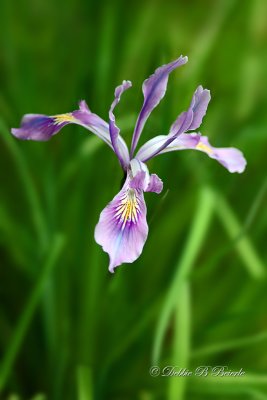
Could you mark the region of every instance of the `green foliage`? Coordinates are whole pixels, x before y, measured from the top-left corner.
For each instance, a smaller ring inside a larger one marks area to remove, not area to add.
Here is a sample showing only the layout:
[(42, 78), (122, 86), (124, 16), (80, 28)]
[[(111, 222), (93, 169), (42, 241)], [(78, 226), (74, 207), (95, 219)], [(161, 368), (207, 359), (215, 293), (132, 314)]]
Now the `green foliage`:
[[(0, 398), (4, 400), (116, 400), (135, 399), (144, 400), (263, 399), (267, 398), (266, 249), (267, 217), (266, 148), (267, 66), (266, 27), (267, 4), (265, 0), (123, 1), (58, 0), (34, 1), (1, 0), (0, 5), (0, 183)], [(100, 212), (119, 189), (122, 176), (118, 163), (112, 152), (90, 133), (76, 126), (69, 126), (47, 143), (19, 142), (10, 135), (10, 128), (18, 126), (21, 116), (26, 113), (54, 114), (74, 110), (80, 99), (85, 98), (93, 111), (106, 119), (115, 86), (125, 79), (133, 81), (133, 89), (125, 94), (117, 111), (118, 123), (128, 144), (142, 100), (140, 87), (143, 81), (158, 66), (181, 55), (188, 55), (189, 63), (172, 74), (165, 99), (153, 113), (143, 133), (142, 142), (156, 134), (165, 133), (179, 112), (185, 109), (196, 86), (200, 84), (212, 90), (212, 99), (202, 130), (215, 146), (237, 146), (243, 151), (249, 163), (244, 175), (230, 174), (214, 161), (197, 152), (170, 153), (151, 161), (148, 168), (164, 179), (165, 189), (162, 195), (146, 194), (150, 234), (143, 253), (136, 263), (118, 268), (113, 276), (107, 272), (108, 258), (94, 241), (94, 229)], [(152, 365), (165, 366), (172, 365), (193, 371), (200, 365), (226, 365), (232, 370), (245, 370), (245, 377), (151, 377), (148, 371)]]

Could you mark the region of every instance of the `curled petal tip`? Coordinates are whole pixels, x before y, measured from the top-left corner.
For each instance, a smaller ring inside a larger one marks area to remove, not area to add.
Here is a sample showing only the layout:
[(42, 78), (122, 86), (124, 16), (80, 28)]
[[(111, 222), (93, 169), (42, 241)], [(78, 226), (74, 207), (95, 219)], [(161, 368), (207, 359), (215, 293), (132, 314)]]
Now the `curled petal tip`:
[(91, 112), (85, 100), (81, 100), (79, 103), (79, 107), (80, 111), (87, 112)]
[(123, 83), (122, 83), (125, 87), (129, 88), (132, 87), (132, 82), (128, 80), (123, 80)]

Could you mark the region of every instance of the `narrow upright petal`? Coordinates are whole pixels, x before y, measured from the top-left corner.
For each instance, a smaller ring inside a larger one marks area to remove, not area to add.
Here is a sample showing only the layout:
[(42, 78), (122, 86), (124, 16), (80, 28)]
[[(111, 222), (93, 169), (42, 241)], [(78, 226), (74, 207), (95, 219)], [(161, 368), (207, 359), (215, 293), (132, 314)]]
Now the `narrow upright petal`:
[(187, 57), (180, 56), (178, 59), (168, 64), (162, 66), (157, 69), (154, 74), (144, 81), (142, 89), (143, 89), (144, 101), (143, 105), (137, 120), (133, 135), (132, 143), (131, 148), (131, 157), (132, 157), (136, 147), (144, 126), (149, 116), (153, 110), (159, 103), (164, 96), (166, 91), (168, 80), (169, 75), (173, 70), (187, 62)]
[(120, 133), (120, 129), (117, 127), (114, 114), (113, 112), (115, 107), (119, 103), (121, 95), (125, 90), (129, 89), (132, 85), (130, 81), (123, 81), (122, 85), (118, 86), (115, 90), (115, 98), (113, 102), (109, 111), (109, 129), (111, 141), (114, 151), (118, 158), (123, 168), (126, 170), (129, 163), (130, 162), (128, 148), (122, 147), (119, 141)]
[(171, 136), (173, 135), (178, 136), (178, 135), (187, 131), (198, 129), (202, 122), (204, 116), (205, 116), (209, 102), (211, 98), (209, 90), (205, 89), (200, 85), (196, 90), (191, 101), (190, 107), (187, 111), (180, 114), (172, 125), (170, 129), (169, 135)]
[(109, 254), (110, 261), (109, 266), (109, 271), (113, 273), (115, 268), (123, 263), (132, 263), (139, 257), (141, 253), (148, 234), (148, 227), (146, 219), (146, 206), (143, 195), (142, 189), (134, 189), (129, 187), (130, 177), (129, 174), (122, 189), (104, 209), (101, 213), (99, 221), (95, 229), (95, 239), (98, 244), (102, 246), (103, 250)]
[[(181, 113), (173, 123), (167, 136), (158, 136), (149, 141), (142, 146), (139, 150), (136, 157), (143, 161), (147, 161), (155, 156), (160, 153), (172, 143), (177, 137), (186, 132), (197, 128), (201, 125), (202, 121), (207, 109), (210, 98), (210, 91), (199, 86), (195, 92), (192, 99), (189, 109), (186, 111)], [(165, 140), (161, 139), (165, 138)]]
[(204, 90), (202, 86), (199, 86), (195, 92), (189, 108), (193, 113), (193, 119), (190, 125), (186, 130), (195, 130), (199, 128), (206, 113), (207, 109), (209, 103), (211, 98), (210, 91), (206, 89), (205, 88)]

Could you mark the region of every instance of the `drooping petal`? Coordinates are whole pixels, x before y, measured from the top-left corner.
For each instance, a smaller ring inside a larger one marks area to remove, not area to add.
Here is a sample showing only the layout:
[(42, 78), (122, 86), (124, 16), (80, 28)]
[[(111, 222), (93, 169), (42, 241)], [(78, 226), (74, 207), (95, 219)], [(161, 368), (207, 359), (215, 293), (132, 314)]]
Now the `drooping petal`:
[[(70, 113), (61, 114), (52, 116), (48, 116), (40, 114), (26, 114), (22, 119), (20, 127), (11, 129), (12, 134), (19, 139), (23, 140), (46, 141), (56, 134), (65, 126), (69, 124), (76, 124), (82, 126), (88, 130), (95, 134), (111, 147), (113, 150), (113, 146), (111, 142), (108, 123), (97, 115), (91, 112), (84, 100), (79, 103), (79, 110), (76, 110)], [(120, 135), (118, 138), (118, 145), (122, 150), (120, 151), (124, 154), (128, 154), (128, 150), (125, 142)]]
[(65, 114), (63, 119), (63, 115), (59, 116), (62, 118), (61, 121), (55, 119), (55, 117), (51, 117), (39, 114), (26, 114), (22, 119), (20, 128), (12, 128), (11, 131), (12, 134), (19, 139), (24, 140), (46, 141), (50, 139), (54, 135), (60, 131), (63, 127), (71, 122), (72, 116)]
[(149, 116), (153, 110), (159, 103), (164, 96), (166, 91), (168, 80), (169, 74), (176, 68), (186, 63), (188, 59), (185, 57), (180, 56), (178, 59), (168, 64), (162, 66), (156, 69), (155, 73), (145, 80), (142, 87), (144, 98), (144, 102), (136, 123), (133, 135), (131, 149), (131, 157), (132, 157), (136, 147), (144, 126)]
[(76, 110), (70, 113), (66, 113), (52, 116), (48, 116), (39, 114), (26, 114), (22, 119), (20, 128), (11, 130), (13, 135), (20, 139), (27, 140), (46, 141), (61, 130), (65, 126), (72, 123), (80, 125), (93, 132), (102, 139), (110, 146), (112, 146), (110, 138), (108, 124), (100, 117), (90, 111), (85, 101), (84, 100), (79, 103), (79, 110)]
[(246, 165), (246, 161), (241, 151), (235, 148), (230, 147), (228, 148), (217, 148), (210, 145), (207, 137), (203, 136), (202, 135), (196, 149), (205, 153), (211, 158), (215, 159), (227, 169), (232, 173), (236, 172), (241, 173), (245, 170)]
[[(202, 136), (196, 133), (191, 133), (189, 134), (182, 134), (178, 137), (169, 145), (158, 154), (162, 154), (167, 152), (181, 150), (192, 149), (204, 152), (211, 158), (215, 159), (221, 164), (230, 172), (235, 172), (242, 173), (246, 166), (246, 161), (241, 151), (235, 148), (218, 148), (211, 146), (206, 136)], [(164, 135), (154, 138), (154, 143), (151, 143), (150, 148), (148, 147), (142, 151), (141, 156), (147, 157), (149, 154), (149, 152), (154, 152), (155, 148), (159, 148), (166, 139)], [(137, 154), (138, 158), (140, 156)], [(143, 157), (140, 158), (143, 160)]]
[(130, 88), (132, 85), (130, 81), (123, 81), (122, 85), (118, 86), (115, 90), (115, 98), (113, 102), (109, 111), (109, 129), (111, 141), (115, 152), (123, 168), (126, 169), (130, 161), (129, 156), (128, 148), (126, 146), (126, 149), (121, 146), (119, 140), (120, 135), (120, 130), (117, 126), (115, 121), (115, 117), (113, 112), (115, 107), (119, 103), (121, 94), (126, 90)]
[(146, 192), (154, 192), (158, 194), (162, 191), (163, 187), (163, 183), (161, 179), (155, 174), (149, 174), (149, 171), (147, 167), (144, 163), (139, 160), (135, 159), (133, 159), (130, 164), (131, 168), (132, 178), (129, 184), (131, 188), (138, 189), (140, 189)]
[(130, 177), (128, 176), (122, 189), (106, 207), (101, 213), (99, 221), (95, 229), (95, 239), (98, 244), (102, 246), (103, 250), (109, 254), (110, 261), (109, 266), (109, 271), (113, 273), (115, 268), (123, 263), (132, 263), (140, 256), (148, 234), (148, 227), (146, 219), (146, 206), (143, 195), (142, 189), (134, 189), (129, 187)]

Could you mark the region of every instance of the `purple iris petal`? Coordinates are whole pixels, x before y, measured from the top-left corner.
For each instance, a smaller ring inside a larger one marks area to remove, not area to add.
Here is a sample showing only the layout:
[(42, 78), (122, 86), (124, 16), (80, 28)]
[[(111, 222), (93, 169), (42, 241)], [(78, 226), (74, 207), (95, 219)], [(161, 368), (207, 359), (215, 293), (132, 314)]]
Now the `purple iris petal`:
[(117, 126), (115, 121), (115, 117), (113, 112), (115, 107), (119, 103), (121, 95), (125, 90), (129, 89), (132, 85), (130, 81), (123, 81), (122, 85), (118, 86), (115, 90), (115, 98), (110, 108), (109, 113), (109, 129), (111, 141), (114, 149), (114, 151), (118, 158), (123, 168), (126, 169), (130, 161), (129, 156), (128, 148), (122, 148), (122, 146), (120, 146), (119, 137), (120, 130)]
[[(235, 148), (218, 148), (211, 146), (206, 136), (202, 136), (196, 133), (191, 133), (189, 134), (182, 134), (178, 137), (158, 154), (162, 154), (167, 152), (174, 151), (190, 149), (201, 151), (205, 153), (211, 158), (215, 159), (225, 167), (230, 172), (235, 172), (242, 173), (246, 166), (246, 161), (241, 151)], [(149, 151), (154, 152), (155, 148), (159, 148), (162, 142), (166, 141), (166, 136), (159, 136), (151, 140), (151, 143), (153, 140), (152, 146), (150, 143), (150, 151), (149, 148), (149, 143), (147, 143), (147, 148), (140, 149), (140, 155), (137, 154), (137, 158), (138, 157), (144, 158), (141, 156), (148, 157)]]
[(211, 98), (209, 90), (205, 89), (200, 85), (196, 90), (194, 94), (188, 111), (184, 112), (177, 117), (176, 121), (172, 125), (170, 130), (169, 135), (178, 135), (187, 131), (192, 130), (199, 128), (206, 113), (209, 102)]
[(163, 187), (163, 183), (161, 179), (155, 174), (150, 175), (147, 167), (144, 163), (139, 160), (135, 159), (133, 159), (130, 164), (131, 168), (132, 178), (129, 184), (130, 187), (133, 188), (137, 189), (141, 189), (146, 192), (154, 192), (158, 194), (162, 191)]
[(184, 132), (187, 131), (191, 124), (193, 120), (193, 110), (191, 109), (187, 110), (189, 111), (183, 112), (177, 117), (177, 118), (172, 125), (168, 136), (171, 137), (178, 136), (179, 134)]
[(155, 174), (151, 174), (150, 179), (149, 185), (148, 186), (146, 190), (148, 192), (154, 192), (158, 194), (163, 190), (163, 183), (161, 179)]
[(160, 135), (153, 138), (148, 141), (142, 146), (141, 146), (136, 155), (136, 158), (141, 161), (144, 162), (148, 159), (150, 159), (152, 155), (157, 154), (159, 149), (161, 148), (168, 138), (168, 136), (166, 135)]
[(99, 221), (95, 229), (95, 241), (102, 246), (103, 250), (109, 254), (110, 261), (109, 266), (109, 271), (113, 273), (115, 268), (123, 263), (132, 263), (139, 257), (141, 253), (148, 234), (148, 227), (146, 219), (146, 206), (143, 195), (142, 189), (134, 189), (129, 187), (130, 178), (129, 174), (122, 189), (104, 209), (101, 213)]
[[(136, 157), (145, 162), (152, 158), (169, 146), (178, 136), (190, 130), (195, 129), (199, 127), (206, 112), (210, 98), (210, 91), (200, 86), (196, 89), (193, 97), (188, 111), (181, 113), (174, 122), (171, 127), (169, 134), (165, 137), (165, 141), (157, 139), (161, 137), (157, 137), (148, 142), (139, 150)], [(146, 152), (146, 156), (144, 156), (144, 152)]]
[(71, 123), (67, 121), (63, 121), (59, 124), (55, 124), (53, 117), (49, 117), (44, 115), (38, 114), (25, 114), (22, 120), (20, 128), (15, 128), (11, 129), (12, 134), (19, 139), (24, 140), (46, 141), (50, 139), (54, 135), (60, 131), (64, 126)]
[(131, 149), (131, 157), (132, 157), (136, 147), (144, 126), (150, 114), (153, 110), (159, 103), (164, 96), (166, 91), (168, 80), (169, 74), (176, 68), (186, 63), (188, 59), (185, 57), (180, 56), (178, 59), (168, 64), (162, 66), (157, 69), (154, 74), (144, 81), (142, 89), (143, 89), (144, 101), (143, 105), (137, 120), (133, 135)]
[(209, 90), (205, 89), (204, 90), (202, 86), (199, 86), (195, 92), (189, 108), (193, 111), (193, 119), (191, 125), (185, 130), (194, 130), (199, 128), (206, 113), (207, 109), (209, 103), (211, 98)]
[(233, 173), (235, 172), (242, 173), (245, 169), (246, 165), (246, 161), (241, 151), (235, 148), (217, 148), (210, 145), (207, 137), (201, 136), (200, 140), (196, 148), (198, 150), (204, 152), (211, 158), (215, 159), (226, 168), (229, 172)]
[[(15, 128), (11, 129), (12, 134), (19, 139), (25, 140), (46, 141), (56, 134), (65, 126), (69, 124), (76, 124), (82, 126), (88, 130), (95, 134), (111, 147), (114, 150), (113, 146), (111, 142), (108, 123), (97, 115), (91, 112), (85, 101), (84, 100), (79, 103), (79, 109), (69, 113), (62, 114), (51, 116), (36, 114), (28, 114), (24, 116), (21, 122), (20, 128)], [(119, 148), (125, 163), (129, 163), (129, 154), (127, 146), (123, 138), (118, 134), (117, 141), (117, 147)]]

